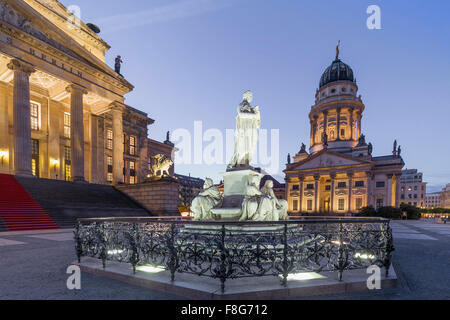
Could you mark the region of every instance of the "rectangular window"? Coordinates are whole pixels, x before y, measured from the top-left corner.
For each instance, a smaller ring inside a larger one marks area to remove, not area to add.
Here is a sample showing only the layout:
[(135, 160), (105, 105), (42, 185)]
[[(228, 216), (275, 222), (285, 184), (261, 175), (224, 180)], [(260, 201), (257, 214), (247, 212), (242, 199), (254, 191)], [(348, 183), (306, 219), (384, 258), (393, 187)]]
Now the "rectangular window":
[(356, 181), (355, 183), (355, 187), (364, 187), (364, 181)]
[(313, 190), (314, 188), (314, 184), (307, 184), (306, 187), (307, 190)]
[(376, 183), (376, 188), (384, 188), (385, 186), (385, 182), (383, 181), (379, 181), (377, 182)]
[(363, 199), (359, 197), (355, 199), (355, 202), (356, 210), (358, 210), (362, 208)]
[(330, 191), (331, 189), (331, 185), (326, 185), (325, 188), (326, 191)]
[(32, 102), (30, 104), (31, 126), (31, 130), (39, 130), (40, 128), (40, 105), (36, 103)]
[(65, 112), (64, 115), (64, 137), (69, 138), (71, 137), (71, 117), (70, 113)]
[(345, 208), (345, 200), (344, 198), (340, 198), (339, 200), (338, 198), (338, 210), (343, 211)]
[(131, 155), (135, 156), (136, 154), (136, 149), (137, 151), (136, 144), (137, 146), (136, 140), (137, 140), (135, 136), (130, 136), (130, 155)]
[(377, 209), (378, 209), (384, 206), (384, 202), (383, 199), (377, 199), (376, 204)]
[(114, 149), (113, 148), (113, 131), (111, 129), (107, 129), (106, 135), (107, 137), (106, 148), (110, 150)]
[(299, 185), (293, 185), (292, 188), (292, 190), (297, 191), (299, 190)]
[(313, 210), (312, 206), (313, 208), (313, 200), (307, 200), (307, 209), (308, 211), (312, 211)]
[(347, 186), (346, 182), (339, 182), (337, 188), (346, 188)]
[(293, 200), (293, 211), (298, 211), (298, 200)]
[(71, 181), (71, 148), (67, 146), (65, 146), (64, 149), (64, 177), (66, 181)]
[(108, 182), (112, 182), (113, 180), (113, 158), (111, 156), (107, 156), (107, 180)]
[(136, 163), (135, 161), (131, 161), (129, 162), (130, 170), (130, 184), (135, 184), (137, 183), (136, 174)]

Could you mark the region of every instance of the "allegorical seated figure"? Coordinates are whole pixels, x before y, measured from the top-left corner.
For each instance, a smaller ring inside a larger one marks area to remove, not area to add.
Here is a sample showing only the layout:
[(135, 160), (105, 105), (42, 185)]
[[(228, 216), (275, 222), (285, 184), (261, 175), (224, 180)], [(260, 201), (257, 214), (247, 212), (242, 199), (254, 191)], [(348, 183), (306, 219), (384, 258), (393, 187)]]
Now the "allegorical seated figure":
[(211, 220), (215, 219), (214, 215), (211, 213), (211, 209), (221, 204), (223, 197), (221, 193), (217, 187), (213, 183), (212, 179), (208, 178), (204, 182), (203, 190), (193, 201), (191, 206), (191, 210), (194, 214), (194, 220)]
[(247, 185), (246, 192), (242, 205), (242, 212), (241, 216), (240, 221), (255, 220), (256, 216), (258, 212), (259, 204), (262, 194), (259, 188), (258, 181), (258, 177), (254, 175), (250, 175), (248, 179)]
[[(288, 208), (287, 200), (281, 200), (276, 197), (273, 190), (273, 181), (267, 180), (264, 185), (261, 189), (263, 196), (260, 203), (260, 210), (261, 214), (265, 219), (262, 220), (270, 220), (274, 221), (283, 220), (288, 220), (288, 216), (287, 212)], [(270, 202), (270, 205), (267, 203)]]

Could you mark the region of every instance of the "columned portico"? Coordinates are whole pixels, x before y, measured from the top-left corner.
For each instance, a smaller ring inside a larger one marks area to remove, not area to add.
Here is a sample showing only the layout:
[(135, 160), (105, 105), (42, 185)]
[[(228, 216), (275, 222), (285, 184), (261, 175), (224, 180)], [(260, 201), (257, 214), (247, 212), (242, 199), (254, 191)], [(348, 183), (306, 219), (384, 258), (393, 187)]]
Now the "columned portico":
[(84, 170), (84, 132), (83, 109), (83, 95), (88, 93), (85, 88), (76, 84), (72, 84), (65, 89), (71, 94), (70, 99), (71, 123), (70, 129), (72, 161), (72, 180), (76, 182), (79, 181), (85, 181)]
[(35, 72), (34, 66), (24, 61), (17, 59), (12, 59), (8, 65), (8, 68), (14, 71), (13, 105), (14, 137), (14, 162), (15, 174), (19, 175), (32, 176), (32, 168), (31, 161), (32, 156), (31, 139), (30, 105), (30, 87), (29, 78), (31, 73)]
[(111, 106), (113, 133), (113, 183), (116, 184), (123, 183), (124, 158), (123, 157), (124, 152), (123, 139), (123, 117), (124, 105), (119, 102), (114, 102)]

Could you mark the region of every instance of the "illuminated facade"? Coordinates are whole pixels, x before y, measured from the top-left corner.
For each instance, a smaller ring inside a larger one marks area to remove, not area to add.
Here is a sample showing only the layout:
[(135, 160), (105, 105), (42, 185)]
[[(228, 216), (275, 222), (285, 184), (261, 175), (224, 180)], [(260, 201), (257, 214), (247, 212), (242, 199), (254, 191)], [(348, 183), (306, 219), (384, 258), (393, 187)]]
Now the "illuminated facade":
[(161, 143), (148, 138), (148, 126), (154, 122), (145, 113), (126, 105), (124, 96), (133, 90), (133, 86), (121, 75), (105, 64), (105, 53), (110, 47), (89, 27), (80, 21), (78, 26), (73, 24), (72, 15), (56, 0), (37, 1), (33, 0), (0, 0), (0, 150), (2, 157), (0, 172), (28, 176), (34, 175), (43, 178), (90, 182), (103, 184), (136, 183), (142, 182), (148, 175), (150, 155), (162, 153), (170, 157), (173, 150), (172, 143)]
[(310, 129), (310, 147), (308, 152), (304, 144), (301, 149), (296, 155), (293, 163), (289, 163), (284, 171), (286, 178), (286, 195), (291, 213), (325, 213), (347, 214), (357, 212), (361, 207), (370, 206), (376, 207), (389, 206), (399, 207), (400, 203), (400, 185), (399, 180), (404, 163), (400, 155), (401, 151), (395, 142), (392, 155), (377, 157), (372, 156), (373, 147), (371, 143), (367, 144), (362, 133), (362, 119), (365, 106), (358, 94), (358, 87), (354, 78), (353, 70), (346, 64), (340, 60), (337, 54), (335, 59), (322, 75), (319, 88), (316, 92), (316, 100), (309, 113)]

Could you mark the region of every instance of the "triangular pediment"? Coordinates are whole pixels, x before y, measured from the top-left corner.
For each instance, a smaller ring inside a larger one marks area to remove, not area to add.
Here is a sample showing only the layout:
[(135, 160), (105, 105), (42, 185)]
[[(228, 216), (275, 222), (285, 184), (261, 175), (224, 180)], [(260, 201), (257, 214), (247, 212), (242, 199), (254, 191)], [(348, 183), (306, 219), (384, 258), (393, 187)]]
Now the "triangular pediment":
[(360, 159), (350, 156), (344, 155), (339, 153), (323, 150), (316, 154), (311, 156), (304, 160), (298, 163), (291, 164), (288, 170), (303, 170), (324, 168), (343, 167), (362, 165), (366, 164), (369, 165), (372, 163), (369, 161)]
[(3, 21), (45, 43), (86, 64), (117, 79), (117, 74), (101, 60), (78, 43), (69, 33), (64, 31), (61, 26), (52, 22), (39, 12), (33, 8), (23, 0), (0, 0), (0, 21)]

